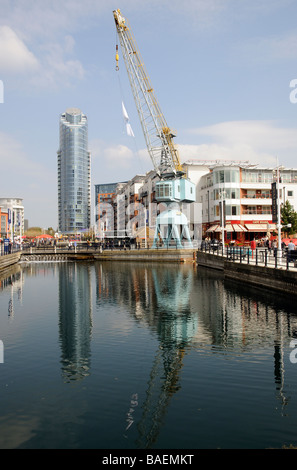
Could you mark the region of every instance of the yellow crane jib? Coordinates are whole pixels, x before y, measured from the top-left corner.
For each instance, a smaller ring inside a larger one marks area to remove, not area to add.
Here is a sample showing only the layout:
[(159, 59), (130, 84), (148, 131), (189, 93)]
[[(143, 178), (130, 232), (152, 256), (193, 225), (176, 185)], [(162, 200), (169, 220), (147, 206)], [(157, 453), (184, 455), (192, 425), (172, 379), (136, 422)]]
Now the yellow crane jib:
[[(172, 202), (182, 203), (195, 202), (195, 184), (185, 177), (185, 173), (180, 162), (178, 152), (173, 143), (174, 134), (167, 124), (154, 92), (128, 21), (122, 16), (120, 10), (114, 10), (113, 13), (122, 53), (137, 110), (140, 120), (147, 148), (155, 170), (160, 179), (155, 184), (155, 198), (157, 202), (163, 202), (168, 206), (168, 210), (163, 211), (157, 216), (153, 248), (156, 248), (160, 237), (162, 238), (164, 246), (168, 247), (172, 238), (176, 238), (176, 248), (182, 248), (180, 232), (188, 241), (188, 245), (192, 246), (187, 217), (179, 211), (169, 207)], [(166, 226), (166, 230), (161, 230), (162, 226)], [(178, 231), (182, 226), (182, 232)]]
[(118, 9), (113, 11), (115, 21), (117, 26), (124, 29), (128, 29), (125, 23), (125, 19), (121, 14), (120, 10)]
[[(140, 120), (149, 153), (155, 169), (158, 175), (163, 175), (167, 178), (171, 175), (182, 175), (184, 172), (180, 163), (178, 153), (174, 146), (173, 139), (174, 135), (167, 125), (165, 118), (161, 110), (146, 70), (128, 21), (122, 16), (121, 11), (118, 9), (113, 11), (114, 18), (124, 61), (127, 71)], [(118, 49), (116, 52), (116, 70), (118, 70)]]

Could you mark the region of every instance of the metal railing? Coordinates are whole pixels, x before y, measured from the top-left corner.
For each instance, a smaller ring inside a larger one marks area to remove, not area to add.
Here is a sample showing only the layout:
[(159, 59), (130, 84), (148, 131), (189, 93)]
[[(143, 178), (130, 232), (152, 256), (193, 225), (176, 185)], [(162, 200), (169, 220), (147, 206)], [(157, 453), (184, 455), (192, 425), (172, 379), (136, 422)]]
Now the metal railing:
[(20, 245), (15, 244), (11, 244), (6, 246), (2, 243), (0, 245), (0, 256), (3, 256), (19, 252), (21, 249)]
[[(33, 243), (29, 244), (23, 244), (22, 246), (16, 245), (0, 248), (0, 255), (10, 254), (19, 251), (28, 254), (46, 253), (50, 254), (70, 252), (100, 252), (108, 250), (117, 250), (121, 251), (136, 250), (149, 250), (153, 248), (152, 243), (147, 243), (146, 247), (144, 243), (132, 243), (128, 241), (117, 242), (105, 241), (98, 242), (92, 241), (94, 242), (79, 242), (70, 244), (66, 243), (41, 243), (37, 244)], [(169, 250), (180, 249), (180, 245), (174, 239), (167, 245), (159, 244), (153, 249), (163, 250)], [(182, 248), (197, 250), (199, 245), (197, 241), (190, 243), (186, 241), (182, 241)]]
[(219, 256), (223, 256), (228, 260), (241, 263), (284, 269), (288, 269), (297, 268), (297, 250), (289, 253), (285, 247), (279, 254), (277, 248), (270, 249), (263, 247), (258, 247), (253, 250), (249, 247), (241, 246), (226, 246), (223, 248), (222, 244), (214, 245), (208, 243), (202, 243), (200, 247), (200, 251)]

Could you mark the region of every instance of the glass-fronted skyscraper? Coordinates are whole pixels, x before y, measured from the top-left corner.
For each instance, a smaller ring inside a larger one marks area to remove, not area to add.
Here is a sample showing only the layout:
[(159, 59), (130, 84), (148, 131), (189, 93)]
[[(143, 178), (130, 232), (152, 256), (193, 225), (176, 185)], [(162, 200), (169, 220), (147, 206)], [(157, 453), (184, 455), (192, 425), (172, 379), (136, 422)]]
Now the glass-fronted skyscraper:
[(84, 231), (90, 228), (91, 216), (91, 174), (90, 153), (88, 150), (88, 126), (87, 117), (77, 108), (68, 108), (60, 117), (60, 146), (58, 152), (58, 220), (59, 230), (63, 233), (75, 233)]

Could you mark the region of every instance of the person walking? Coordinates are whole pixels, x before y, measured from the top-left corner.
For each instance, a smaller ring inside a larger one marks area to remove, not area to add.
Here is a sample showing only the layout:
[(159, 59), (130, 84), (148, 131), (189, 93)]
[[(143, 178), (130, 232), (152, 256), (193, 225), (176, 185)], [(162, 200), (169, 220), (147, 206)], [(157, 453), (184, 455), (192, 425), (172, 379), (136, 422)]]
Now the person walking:
[(254, 255), (254, 250), (256, 250), (256, 241), (254, 238), (251, 242), (252, 257), (253, 259)]
[(288, 255), (287, 253), (288, 258), (288, 262), (290, 262), (292, 259), (291, 255), (292, 251), (296, 250), (295, 249), (295, 246), (293, 242), (291, 241), (293, 240), (291, 240), (288, 245)]

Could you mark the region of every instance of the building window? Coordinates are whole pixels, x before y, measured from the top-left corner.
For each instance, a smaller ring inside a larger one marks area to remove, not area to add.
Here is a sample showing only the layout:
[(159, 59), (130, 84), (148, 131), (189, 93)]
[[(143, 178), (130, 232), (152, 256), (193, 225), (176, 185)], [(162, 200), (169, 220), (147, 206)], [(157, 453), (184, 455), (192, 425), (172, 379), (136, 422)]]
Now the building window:
[(214, 184), (233, 182), (239, 182), (240, 178), (239, 177), (239, 169), (227, 169), (223, 170), (214, 170)]
[(168, 197), (172, 197), (172, 185), (167, 183), (163, 183), (165, 184), (160, 184), (156, 185), (156, 196), (157, 198)]
[(293, 197), (293, 191), (291, 190), (287, 192), (287, 196), (289, 197)]
[(226, 205), (226, 215), (229, 216), (236, 216), (240, 215), (240, 206), (232, 205)]

